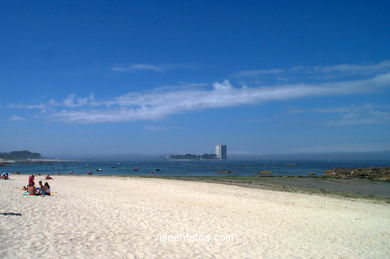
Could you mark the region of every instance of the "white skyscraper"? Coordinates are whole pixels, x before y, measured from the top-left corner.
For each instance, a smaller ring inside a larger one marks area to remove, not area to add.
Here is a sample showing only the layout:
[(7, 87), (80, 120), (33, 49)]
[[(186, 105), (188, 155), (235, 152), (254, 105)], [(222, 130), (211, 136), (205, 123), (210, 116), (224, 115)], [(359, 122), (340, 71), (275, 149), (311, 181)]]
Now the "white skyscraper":
[(215, 146), (217, 147), (216, 148), (215, 153), (218, 159), (221, 159), (226, 160), (227, 158), (227, 147), (226, 145), (219, 144)]

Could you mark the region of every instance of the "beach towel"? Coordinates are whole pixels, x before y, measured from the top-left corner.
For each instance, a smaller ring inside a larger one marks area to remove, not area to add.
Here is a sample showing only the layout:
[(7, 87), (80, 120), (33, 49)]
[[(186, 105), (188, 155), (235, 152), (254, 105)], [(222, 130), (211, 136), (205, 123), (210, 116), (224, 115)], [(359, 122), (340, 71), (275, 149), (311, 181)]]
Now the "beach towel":
[(24, 191), (23, 196), (28, 197), (41, 197), (46, 195), (32, 195), (27, 192), (25, 192)]

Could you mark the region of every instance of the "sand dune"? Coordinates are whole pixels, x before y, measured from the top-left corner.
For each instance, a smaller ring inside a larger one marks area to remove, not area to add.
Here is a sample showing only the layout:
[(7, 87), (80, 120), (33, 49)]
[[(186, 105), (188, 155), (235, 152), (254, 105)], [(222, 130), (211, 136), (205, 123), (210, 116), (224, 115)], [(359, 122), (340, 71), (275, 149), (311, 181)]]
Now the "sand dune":
[[(321, 257), (328, 258), (340, 257), (347, 258), (384, 258), (390, 255), (390, 204), (377, 204), (371, 201), (357, 200), (255, 189), (208, 183), (187, 182), (171, 180), (115, 177), (57, 176), (49, 182), (55, 195), (51, 197), (24, 197), (18, 188), (26, 184), (27, 176), (13, 176), (13, 180), (0, 182), (0, 258), (29, 257), (51, 258), (55, 257), (142, 258), (190, 258), (194, 257), (265, 258), (317, 258)], [(182, 240), (164, 242), (168, 235), (181, 235)], [(196, 240), (196, 236), (201, 237), (211, 237), (212, 241)], [(21, 216), (2, 214), (1, 213), (21, 213)], [(219, 240), (225, 238), (234, 240)]]

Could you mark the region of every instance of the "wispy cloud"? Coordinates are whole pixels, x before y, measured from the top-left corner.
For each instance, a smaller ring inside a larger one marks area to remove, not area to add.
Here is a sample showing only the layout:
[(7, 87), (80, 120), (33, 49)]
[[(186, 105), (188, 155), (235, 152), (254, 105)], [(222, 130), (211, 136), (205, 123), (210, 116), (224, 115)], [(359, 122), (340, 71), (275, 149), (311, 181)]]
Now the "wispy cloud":
[(54, 100), (50, 100), (52, 101), (49, 103), (51, 106), (61, 106), (69, 108), (72, 108), (86, 106), (86, 105), (93, 106), (98, 105), (98, 103), (95, 103), (95, 100), (94, 93), (91, 94), (87, 97), (81, 98), (72, 93), (73, 94), (69, 94), (67, 98), (63, 100), (63, 102), (62, 103), (58, 103)]
[(207, 83), (199, 83), (183, 82), (179, 82), (175, 84), (165, 85), (163, 85), (157, 88), (157, 90), (166, 90), (164, 91), (177, 90), (181, 89), (184, 90), (189, 90), (198, 88), (203, 87), (207, 87), (210, 85)]
[(50, 99), (49, 101), (35, 105), (15, 104), (10, 104), (9, 106), (10, 108), (23, 109), (37, 109), (44, 110), (56, 107), (71, 108), (75, 108), (85, 106), (97, 106), (101, 105), (101, 102), (95, 102), (95, 98), (93, 93), (86, 97), (79, 97), (71, 92), (66, 98), (59, 102), (53, 99)]
[(385, 61), (375, 64), (356, 65), (354, 64), (343, 64), (332, 66), (318, 66), (314, 67), (314, 71), (325, 73), (339, 72), (344, 73), (380, 73), (386, 72), (390, 70), (390, 61)]
[[(241, 86), (243, 87), (235, 87), (227, 80), (215, 83), (210, 88), (170, 89), (158, 89), (147, 92), (139, 93), (129, 93), (113, 98), (98, 100), (92, 95), (82, 98), (72, 95), (61, 101), (52, 100), (36, 107), (44, 106), (42, 113), (51, 119), (68, 122), (81, 123), (112, 122), (144, 120), (154, 120), (163, 118), (175, 114), (210, 109), (247, 105), (273, 101), (280, 101), (306, 97), (344, 95), (377, 91), (381, 89), (390, 87), (390, 73), (385, 73), (367, 79), (310, 84), (297, 84), (273, 86), (253, 87)], [(32, 106), (27, 105), (26, 108)]]
[(25, 118), (20, 116), (15, 115), (13, 116), (8, 120), (13, 121), (25, 121), (26, 119)]
[(337, 107), (316, 108), (312, 109), (293, 109), (288, 112), (289, 114), (306, 113), (333, 113), (338, 115), (338, 117), (334, 119), (325, 121), (325, 124), (335, 126), (365, 125), (369, 125), (386, 124), (390, 123), (390, 107), (385, 105), (371, 104), (364, 104), (362, 105), (353, 105)]
[(112, 67), (113, 72), (114, 71), (125, 72), (146, 71), (151, 71), (160, 72), (164, 72), (166, 69), (166, 67), (162, 65), (158, 65), (142, 64), (131, 64), (133, 65), (123, 66), (116, 66)]
[(390, 61), (384, 61), (374, 64), (362, 64), (358, 65), (354, 64), (341, 64), (330, 66), (316, 66), (312, 67), (306, 66), (296, 66), (289, 68), (260, 69), (239, 71), (232, 74), (233, 77), (256, 77), (269, 75), (275, 76), (275, 79), (286, 79), (281, 75), (286, 75), (291, 76), (299, 74), (315, 76), (323, 75), (327, 76), (331, 75), (336, 76), (340, 75), (344, 76), (359, 75), (372, 75), (380, 73), (385, 73), (390, 71)]
[(360, 125), (371, 125), (386, 124), (390, 123), (390, 112), (388, 111), (373, 109), (369, 108), (371, 109), (363, 109), (359, 111), (345, 113), (341, 118), (329, 121), (328, 122), (329, 125), (341, 126)]
[(10, 108), (23, 109), (43, 109), (47, 106), (44, 104), (32, 105), (16, 104), (10, 104), (9, 106)]
[(256, 70), (247, 70), (235, 72), (233, 75), (235, 77), (253, 77), (261, 75), (266, 75), (273, 74), (271, 75), (282, 73), (286, 71), (287, 70), (281, 69), (260, 69)]
[(131, 72), (144, 71), (161, 72), (165, 72), (169, 70), (178, 69), (192, 69), (204, 67), (202, 66), (197, 64), (189, 63), (184, 63), (182, 64), (158, 64), (160, 65), (152, 64), (139, 64), (121, 65), (117, 65), (112, 67), (111, 69), (112, 71), (123, 72)]

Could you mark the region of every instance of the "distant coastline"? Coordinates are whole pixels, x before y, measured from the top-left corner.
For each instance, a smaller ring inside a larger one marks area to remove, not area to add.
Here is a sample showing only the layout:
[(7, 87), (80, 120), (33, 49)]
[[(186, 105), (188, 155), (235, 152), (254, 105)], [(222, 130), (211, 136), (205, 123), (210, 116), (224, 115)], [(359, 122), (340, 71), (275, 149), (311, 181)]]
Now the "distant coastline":
[(43, 158), (41, 159), (28, 159), (12, 160), (8, 160), (0, 159), (0, 167), (1, 165), (18, 163), (31, 164), (49, 163), (56, 162), (69, 162), (74, 160), (67, 160), (53, 159), (49, 159)]
[(19, 163), (32, 164), (36, 163), (38, 164), (45, 163), (60, 162), (64, 162), (69, 161), (71, 160), (53, 159), (47, 158), (43, 158), (41, 154), (36, 152), (32, 152), (25, 150), (21, 151), (4, 152), (0, 153), (0, 166), (8, 164)]
[(21, 151), (3, 152), (1, 153), (0, 151), (0, 159), (7, 160), (18, 160), (35, 159), (42, 159), (42, 157), (40, 153), (27, 151), (28, 150), (23, 150)]
[(189, 154), (179, 155), (168, 155), (167, 158), (169, 160), (191, 161), (198, 160), (218, 160), (217, 155), (215, 154), (208, 154), (206, 153), (202, 155), (191, 154), (187, 153)]

